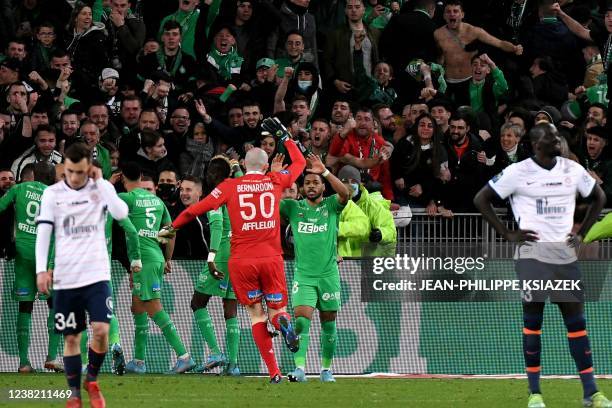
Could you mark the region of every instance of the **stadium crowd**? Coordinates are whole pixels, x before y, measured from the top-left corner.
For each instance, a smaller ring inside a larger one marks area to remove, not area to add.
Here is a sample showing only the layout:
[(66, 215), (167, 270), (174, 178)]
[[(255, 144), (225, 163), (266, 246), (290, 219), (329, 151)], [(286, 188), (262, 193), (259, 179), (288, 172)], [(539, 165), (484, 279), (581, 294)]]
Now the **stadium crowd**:
[[(221, 152), (240, 159), (251, 146), (264, 147), (271, 160), (284, 149), (261, 131), (262, 118), (276, 114), (306, 151), (317, 153), (334, 173), (347, 164), (358, 169), (365, 186), (395, 204), (425, 208), (430, 215), (452, 216), (453, 212), (473, 212), (472, 197), (485, 182), (508, 165), (529, 156), (531, 148), (524, 136), (537, 120), (555, 124), (564, 137), (564, 155), (580, 161), (602, 186), (609, 199), (612, 195), (612, 179), (608, 152), (606, 71), (610, 54), (609, 34), (612, 30), (612, 3), (596, 4), (592, 1), (533, 1), (475, 2), (416, 0), (406, 2), (365, 0), (325, 1), (294, 0), (256, 1), (187, 0), (153, 3), (122, 0), (80, 2), (20, 1), (3, 0), (0, 45), (4, 51), (0, 71), (0, 164), (2, 177), (20, 182), (25, 165), (43, 160), (60, 165), (63, 151), (76, 140), (86, 140), (103, 168), (104, 177), (117, 185), (121, 163), (138, 162), (144, 174), (152, 179), (160, 196), (174, 207), (179, 201), (180, 182), (187, 174), (203, 181), (210, 158)], [(4, 192), (11, 183), (3, 180), (0, 187)]]
[[(360, 256), (363, 242), (395, 245), (396, 233), (390, 211), (406, 206), (424, 209), (429, 216), (453, 217), (454, 213), (475, 212), (473, 198), (483, 185), (507, 166), (532, 155), (527, 133), (536, 123), (547, 122), (556, 126), (563, 138), (563, 156), (580, 162), (612, 200), (612, 157), (607, 146), (610, 135), (607, 78), (612, 58), (612, 2), (556, 0), (449, 1), (423, 0), (191, 0), (173, 1), (99, 0), (92, 1), (0, 0), (0, 138), (0, 198), (16, 183), (33, 180), (35, 163), (48, 162), (56, 167), (58, 181), (63, 173), (64, 152), (77, 141), (86, 143), (106, 180), (125, 193), (124, 167), (140, 166), (140, 186), (159, 196), (173, 219), (216, 187), (207, 183), (209, 163), (219, 153), (243, 165), (246, 152), (256, 146), (266, 151), (272, 171), (282, 172), (290, 163), (288, 149), (272, 134), (261, 127), (265, 117), (275, 116), (285, 125), (305, 157), (314, 154), (349, 187), (351, 198), (341, 214), (338, 247), (340, 256)], [(205, 217), (178, 231), (173, 259), (206, 259), (210, 230)], [(0, 216), (1, 250), (5, 256), (11, 253), (13, 214), (6, 212)], [(117, 226), (113, 232), (113, 257), (127, 259), (127, 246), (121, 244), (123, 233)], [(284, 192), (286, 199), (301, 196), (298, 182)], [(288, 255), (291, 247), (290, 234), (283, 234)], [(139, 178), (131, 174), (127, 184)]]

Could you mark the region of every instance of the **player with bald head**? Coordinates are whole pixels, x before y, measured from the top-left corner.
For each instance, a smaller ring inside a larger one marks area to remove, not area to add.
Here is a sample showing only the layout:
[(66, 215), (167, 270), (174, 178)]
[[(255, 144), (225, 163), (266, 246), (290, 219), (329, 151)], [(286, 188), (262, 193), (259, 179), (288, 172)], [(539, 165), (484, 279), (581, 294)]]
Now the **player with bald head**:
[[(226, 205), (231, 221), (231, 247), (228, 267), (231, 283), (238, 300), (247, 310), (251, 318), (253, 338), (268, 369), (272, 383), (279, 383), (282, 379), (272, 347), (272, 339), (267, 329), (267, 319), (282, 333), (286, 344), (293, 353), (299, 349), (299, 340), (292, 325), (290, 317), (286, 310), (287, 302), (287, 293), (280, 237), (280, 225), (279, 204), (283, 190), (291, 186), (304, 170), (306, 161), (285, 127), (275, 118), (269, 118), (263, 121), (262, 127), (278, 138), (288, 151), (292, 163), (286, 170), (266, 174), (268, 167), (268, 156), (262, 149), (254, 148), (248, 151), (245, 158), (246, 174), (239, 178), (227, 179), (218, 185), (206, 198), (182, 212), (173, 223), (171, 227), (162, 229), (157, 236), (163, 241), (175, 235), (175, 230), (181, 228), (197, 216)], [(215, 262), (215, 253), (209, 253), (208, 262)], [(265, 298), (267, 313), (264, 309), (262, 303)]]

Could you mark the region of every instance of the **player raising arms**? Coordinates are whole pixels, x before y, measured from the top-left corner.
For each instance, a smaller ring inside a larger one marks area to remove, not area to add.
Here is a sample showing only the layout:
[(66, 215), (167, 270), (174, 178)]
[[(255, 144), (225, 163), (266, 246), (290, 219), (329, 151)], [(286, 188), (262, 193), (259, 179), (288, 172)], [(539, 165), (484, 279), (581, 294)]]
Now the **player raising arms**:
[[(34, 181), (24, 182), (13, 186), (5, 195), (0, 198), (0, 214), (10, 206), (14, 206), (15, 210), (16, 239), (15, 278), (13, 296), (19, 303), (19, 311), (17, 321), (17, 341), (19, 357), (19, 367), (18, 371), (23, 373), (34, 372), (28, 357), (32, 313), (35, 299), (37, 295), (36, 281), (35, 248), (36, 235), (35, 218), (38, 214), (43, 191), (55, 181), (55, 170), (53, 166), (45, 161), (34, 164)], [(54, 330), (52, 299), (48, 297), (47, 302), (49, 307), (48, 324), (48, 353), (44, 368), (63, 371), (63, 363), (56, 358), (60, 337)], [(39, 295), (39, 299), (44, 300), (44, 295)]]
[[(198, 216), (226, 204), (230, 217), (232, 230), (230, 258), (228, 264), (231, 282), (238, 300), (247, 310), (251, 318), (253, 338), (268, 369), (272, 383), (279, 383), (282, 379), (272, 347), (272, 339), (266, 325), (268, 318), (261, 302), (265, 299), (270, 320), (273, 326), (282, 333), (286, 344), (292, 352), (296, 352), (299, 346), (299, 339), (294, 330), (289, 315), (286, 311), (287, 299), (287, 292), (280, 238), (279, 202), (284, 189), (290, 187), (305, 168), (306, 162), (304, 158), (284, 126), (275, 118), (267, 118), (263, 124), (265, 129), (280, 139), (288, 151), (292, 163), (287, 169), (277, 173), (266, 174), (268, 167), (268, 156), (261, 148), (254, 148), (248, 151), (245, 158), (246, 175), (235, 179), (226, 180), (215, 188), (206, 198), (182, 212), (168, 229), (160, 230), (159, 237), (163, 240), (175, 235), (175, 230), (180, 228)], [(214, 263), (214, 252), (207, 259)]]
[(166, 244), (165, 253), (162, 252), (156, 238), (157, 231), (163, 226), (168, 225), (171, 220), (168, 210), (161, 199), (140, 187), (141, 174), (138, 165), (134, 163), (127, 163), (123, 168), (123, 183), (127, 192), (118, 194), (120, 198), (126, 203), (129, 209), (129, 217), (138, 233), (142, 258), (142, 269), (132, 274), (134, 288), (132, 294), (132, 310), (135, 326), (134, 349), (134, 359), (126, 365), (126, 371), (141, 374), (146, 373), (146, 366), (144, 361), (148, 339), (148, 318), (152, 319), (162, 332), (163, 336), (176, 353), (177, 360), (173, 373), (183, 373), (192, 369), (196, 364), (187, 351), (169, 315), (163, 308), (161, 302), (161, 290), (164, 272), (169, 267), (174, 245), (173, 240)]
[[(91, 407), (105, 407), (105, 401), (99, 389), (97, 377), (108, 349), (109, 322), (113, 314), (110, 287), (110, 263), (106, 246), (105, 228), (107, 211), (118, 221), (128, 217), (128, 207), (117, 195), (112, 184), (102, 178), (101, 170), (91, 166), (91, 153), (87, 146), (76, 142), (65, 151), (65, 180), (48, 187), (43, 193), (40, 212), (37, 219), (36, 264), (38, 290), (47, 294), (53, 285), (54, 294), (55, 330), (64, 335), (64, 365), (68, 384), (72, 393), (67, 402), (67, 407), (81, 407), (80, 387), (81, 369), (80, 341), (81, 333), (86, 327), (86, 311), (89, 315), (93, 331), (93, 336), (89, 350), (89, 362), (84, 387), (89, 392)], [(55, 237), (55, 267), (53, 275), (46, 270), (52, 233)]]
[[(577, 266), (575, 249), (598, 216), (605, 202), (605, 194), (584, 168), (571, 160), (560, 157), (561, 149), (560, 139), (556, 128), (549, 124), (539, 124), (531, 130), (529, 136), (535, 153), (533, 157), (511, 165), (493, 179), (475, 196), (474, 203), (486, 220), (508, 241), (524, 243), (517, 248), (516, 271), (520, 280), (549, 280), (566, 279), (581, 280), (581, 273)], [(587, 334), (582, 291), (571, 292), (524, 291), (523, 296), (523, 349), (530, 394), (528, 402), (528, 408), (545, 408), (540, 388), (541, 357), (541, 336), (545, 301), (550, 296), (550, 300), (558, 305), (566, 326), (570, 352), (575, 362), (584, 390), (583, 406), (597, 408), (612, 407), (612, 403), (597, 389), (594, 376), (592, 352)], [(519, 230), (511, 231), (502, 223), (494, 211), (491, 202), (496, 197), (509, 198)], [(576, 234), (571, 233), (577, 192), (590, 201), (582, 226)]]
[[(290, 381), (306, 382), (305, 370), (306, 356), (309, 343), (309, 333), (312, 316), (315, 308), (319, 310), (322, 329), (321, 343), (322, 357), (321, 382), (336, 382), (330, 369), (336, 346), (336, 317), (340, 304), (340, 280), (337, 262), (337, 241), (339, 217), (349, 198), (348, 188), (324, 166), (319, 157), (311, 154), (308, 158), (311, 164), (303, 181), (303, 193), (307, 198), (299, 201), (289, 199), (281, 201), (280, 208), (281, 217), (289, 219), (293, 233), (296, 258), (296, 266), (292, 289), (292, 302), (296, 319), (296, 331), (300, 338), (299, 350), (294, 357), (296, 368), (288, 377)], [(324, 178), (328, 180), (331, 186), (337, 194), (326, 198), (322, 196), (325, 189)]]

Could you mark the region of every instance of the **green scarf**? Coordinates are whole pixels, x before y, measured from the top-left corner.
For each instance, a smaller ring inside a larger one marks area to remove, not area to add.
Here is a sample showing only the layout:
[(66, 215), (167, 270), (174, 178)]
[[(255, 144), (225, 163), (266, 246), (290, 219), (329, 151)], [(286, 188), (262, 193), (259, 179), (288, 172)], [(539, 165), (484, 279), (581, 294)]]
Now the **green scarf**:
[(244, 59), (239, 55), (234, 47), (226, 54), (221, 54), (215, 47), (207, 54), (207, 61), (216, 68), (218, 72), (224, 80), (231, 80), (232, 74), (240, 74), (242, 64)]

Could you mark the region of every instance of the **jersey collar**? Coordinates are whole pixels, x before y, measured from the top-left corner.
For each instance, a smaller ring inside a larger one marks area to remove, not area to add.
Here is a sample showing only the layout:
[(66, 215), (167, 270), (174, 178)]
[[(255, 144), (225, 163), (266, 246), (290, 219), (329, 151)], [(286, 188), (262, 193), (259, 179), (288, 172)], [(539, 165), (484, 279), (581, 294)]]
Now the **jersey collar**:
[(260, 171), (249, 171), (245, 174), (247, 175), (254, 174), (263, 175), (266, 174)]

